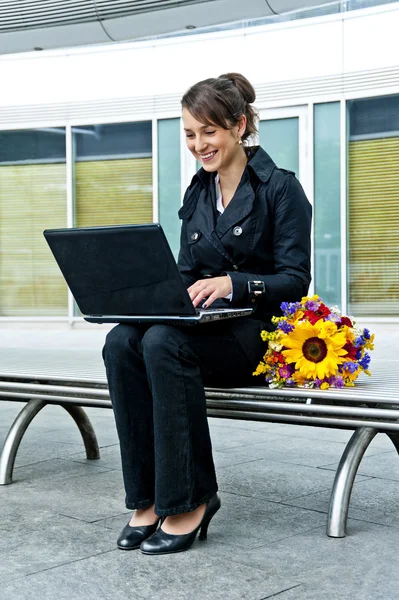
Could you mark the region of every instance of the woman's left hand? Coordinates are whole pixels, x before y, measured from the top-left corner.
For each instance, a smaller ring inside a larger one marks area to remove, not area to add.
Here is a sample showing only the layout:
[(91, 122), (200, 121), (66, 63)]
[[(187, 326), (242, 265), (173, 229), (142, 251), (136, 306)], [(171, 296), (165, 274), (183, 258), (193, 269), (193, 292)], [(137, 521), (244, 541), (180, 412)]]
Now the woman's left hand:
[(192, 285), (188, 289), (189, 294), (195, 308), (207, 297), (207, 301), (203, 304), (204, 308), (209, 307), (216, 299), (225, 297), (232, 293), (232, 284), (229, 276), (219, 276), (221, 277), (208, 278), (199, 280)]

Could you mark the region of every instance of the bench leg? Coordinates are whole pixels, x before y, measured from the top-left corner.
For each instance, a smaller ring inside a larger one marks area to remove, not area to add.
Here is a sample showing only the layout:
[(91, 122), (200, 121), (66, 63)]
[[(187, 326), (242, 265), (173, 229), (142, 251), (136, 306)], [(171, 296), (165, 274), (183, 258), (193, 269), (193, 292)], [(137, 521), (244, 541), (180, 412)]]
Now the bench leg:
[(391, 432), (385, 431), (385, 432), (390, 439), (394, 445), (399, 455), (399, 433), (397, 432)]
[(86, 413), (82, 407), (74, 405), (64, 405), (61, 406), (72, 416), (80, 431), (85, 447), (87, 459), (92, 460), (99, 459), (100, 457), (99, 447), (94, 429)]
[(346, 527), (350, 498), (355, 477), (361, 460), (366, 450), (373, 439), (379, 430), (367, 427), (362, 427), (355, 430), (346, 447), (340, 461), (336, 474), (331, 495), (327, 523), (327, 535), (330, 537), (345, 537), (346, 533)]
[[(24, 434), (29, 425), (34, 418), (47, 403), (45, 400), (32, 398), (19, 413), (13, 423), (7, 435), (0, 457), (0, 485), (7, 485), (12, 483), (12, 477), (15, 460), (18, 449)], [(90, 421), (84, 410), (80, 407), (72, 405), (62, 405), (73, 418), (78, 426), (84, 442), (86, 451), (86, 455), (88, 459), (95, 459), (99, 458), (99, 449), (95, 433)]]
[(47, 403), (43, 400), (37, 399), (31, 399), (18, 414), (11, 427), (7, 435), (0, 458), (0, 485), (6, 485), (12, 483), (12, 475), (17, 451), (23, 436), (27, 428), (33, 419)]

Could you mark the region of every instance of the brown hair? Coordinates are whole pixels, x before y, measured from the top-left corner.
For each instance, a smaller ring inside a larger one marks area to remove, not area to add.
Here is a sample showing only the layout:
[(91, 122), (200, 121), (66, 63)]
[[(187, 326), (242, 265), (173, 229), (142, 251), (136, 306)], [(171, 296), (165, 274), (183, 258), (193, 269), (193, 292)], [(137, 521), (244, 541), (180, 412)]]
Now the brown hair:
[(244, 76), (238, 73), (227, 73), (215, 78), (210, 78), (194, 84), (184, 95), (181, 101), (182, 107), (187, 109), (194, 118), (205, 125), (216, 125), (226, 129), (230, 129), (237, 125), (241, 116), (245, 115), (247, 119), (246, 129), (242, 137), (243, 142), (250, 136), (257, 133), (256, 121), (258, 116), (257, 112), (251, 104), (255, 101), (256, 96), (253, 86)]

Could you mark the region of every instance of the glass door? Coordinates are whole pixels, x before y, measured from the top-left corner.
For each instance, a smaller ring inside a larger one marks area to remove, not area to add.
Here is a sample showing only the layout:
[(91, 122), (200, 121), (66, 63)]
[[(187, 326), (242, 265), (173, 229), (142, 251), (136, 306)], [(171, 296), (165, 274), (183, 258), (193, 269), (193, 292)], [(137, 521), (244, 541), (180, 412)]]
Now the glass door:
[[(312, 202), (313, 195), (312, 172), (307, 146), (308, 126), (307, 122), (308, 106), (294, 106), (260, 111), (259, 132), (259, 142), (262, 147), (271, 157), (278, 167), (293, 171), (301, 183), (308, 198)], [(314, 294), (313, 249), (313, 231), (312, 234), (312, 255), (311, 262), (312, 280), (309, 290), (310, 295)]]
[(308, 171), (306, 145), (307, 123), (307, 106), (300, 106), (298, 107), (291, 107), (271, 109), (260, 111), (259, 132), (259, 143), (271, 157), (277, 166), (294, 172), (307, 192), (307, 177)]

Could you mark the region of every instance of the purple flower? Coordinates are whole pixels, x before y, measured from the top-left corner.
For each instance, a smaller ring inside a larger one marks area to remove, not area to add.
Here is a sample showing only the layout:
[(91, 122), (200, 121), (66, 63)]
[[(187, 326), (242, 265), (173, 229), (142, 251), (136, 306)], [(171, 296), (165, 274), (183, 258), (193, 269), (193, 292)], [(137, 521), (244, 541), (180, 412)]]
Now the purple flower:
[(367, 353), (365, 353), (364, 357), (359, 361), (359, 365), (364, 369), (367, 370), (369, 366), (371, 360), (371, 356)]
[(308, 310), (312, 311), (316, 311), (319, 307), (320, 303), (313, 300), (311, 300), (306, 302), (305, 307)]
[(344, 387), (344, 381), (342, 377), (340, 376), (331, 376), (328, 381), (329, 382), (331, 386), (333, 386), (337, 388), (341, 388)]
[(366, 339), (370, 339), (371, 335), (370, 337), (370, 332), (369, 330), (365, 328), (363, 332), (363, 337)]
[(296, 302), (294, 303), (290, 303), (288, 309), (290, 314), (295, 314), (295, 313), (301, 306), (300, 302)]
[(362, 351), (359, 347), (356, 352), (355, 358), (358, 360), (360, 359), (362, 354)]
[(295, 381), (291, 379), (287, 379), (285, 382), (285, 385), (288, 386), (295, 386)]
[(301, 306), (300, 302), (290, 303), (286, 302), (282, 302), (280, 306), (281, 309), (287, 317), (295, 313)]
[(338, 315), (334, 313), (330, 313), (325, 319), (327, 321), (329, 321), (337, 323), (341, 321), (341, 317)]
[(320, 387), (323, 382), (323, 380), (319, 378), (316, 378), (315, 381), (315, 387), (320, 388)]
[(364, 344), (364, 338), (361, 336), (360, 336), (355, 340), (354, 345), (356, 347), (363, 346)]
[(284, 366), (280, 368), (279, 367), (278, 372), (280, 376), (281, 377), (285, 379), (290, 377), (291, 373), (290, 369), (286, 366)]
[(295, 327), (291, 324), (286, 322), (287, 321), (280, 321), (277, 327), (277, 329), (283, 330), (282, 331), (286, 334), (287, 334), (294, 330)]
[(343, 364), (344, 369), (348, 371), (353, 374), (358, 368), (358, 365), (355, 363), (349, 361)]

